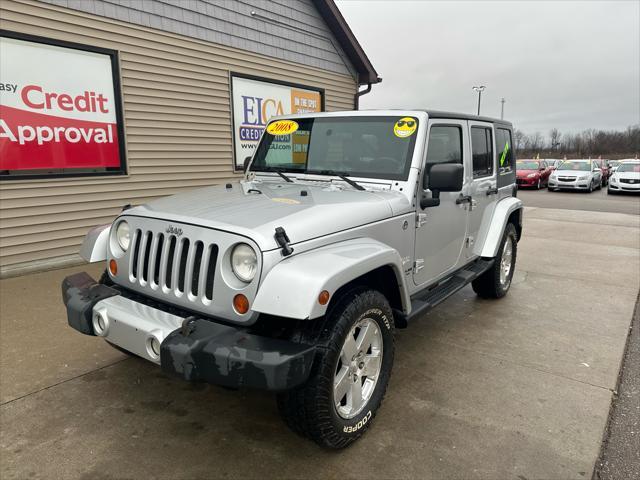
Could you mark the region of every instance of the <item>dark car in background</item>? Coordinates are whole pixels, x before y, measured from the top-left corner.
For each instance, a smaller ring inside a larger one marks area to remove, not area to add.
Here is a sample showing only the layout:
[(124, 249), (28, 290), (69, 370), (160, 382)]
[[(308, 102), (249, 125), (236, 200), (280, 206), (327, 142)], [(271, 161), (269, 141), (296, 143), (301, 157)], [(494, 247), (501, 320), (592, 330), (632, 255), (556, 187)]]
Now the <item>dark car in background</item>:
[(523, 188), (532, 187), (538, 189), (548, 186), (548, 181), (552, 170), (546, 160), (524, 159), (516, 161), (516, 180), (518, 188)]

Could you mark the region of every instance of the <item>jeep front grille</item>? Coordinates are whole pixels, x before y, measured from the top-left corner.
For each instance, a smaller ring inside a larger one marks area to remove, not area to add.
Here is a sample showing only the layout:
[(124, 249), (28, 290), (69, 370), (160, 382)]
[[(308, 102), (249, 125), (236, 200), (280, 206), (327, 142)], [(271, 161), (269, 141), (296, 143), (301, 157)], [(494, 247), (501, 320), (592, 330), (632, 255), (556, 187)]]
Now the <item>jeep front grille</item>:
[[(115, 255), (111, 248), (118, 248), (114, 240), (109, 250), (108, 260), (115, 259), (121, 268), (111, 278), (115, 283), (137, 293), (173, 307), (235, 322), (253, 321), (253, 315), (240, 315), (233, 309), (233, 297), (241, 291), (251, 302), (255, 297), (260, 276), (248, 284), (242, 282), (231, 272), (230, 253), (238, 243), (247, 243), (258, 253), (259, 249), (253, 240), (238, 234), (214, 228), (153, 218), (124, 214), (120, 217), (128, 222), (131, 234), (131, 244), (126, 253), (116, 249)], [(258, 272), (261, 272), (262, 256), (258, 254)]]
[(188, 238), (147, 230), (136, 229), (133, 236), (132, 251), (129, 268), (131, 281), (135, 282), (142, 286), (149, 285), (153, 288), (160, 288), (166, 293), (171, 291), (178, 296), (186, 295), (192, 300), (201, 299), (205, 303), (213, 301), (213, 290), (216, 264), (218, 256), (218, 246), (213, 243), (206, 244), (199, 240), (193, 242)]

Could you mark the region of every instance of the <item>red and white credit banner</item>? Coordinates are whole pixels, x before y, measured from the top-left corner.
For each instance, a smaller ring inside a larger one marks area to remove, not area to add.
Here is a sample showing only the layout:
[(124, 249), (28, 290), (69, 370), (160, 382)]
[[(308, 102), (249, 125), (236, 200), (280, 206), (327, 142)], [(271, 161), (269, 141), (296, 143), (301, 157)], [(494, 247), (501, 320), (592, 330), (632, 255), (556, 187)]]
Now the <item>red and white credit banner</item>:
[(111, 55), (11, 38), (2, 36), (0, 40), (0, 171), (24, 171), (46, 169), (62, 169), (67, 172), (77, 169), (120, 169), (122, 164), (119, 143), (115, 94)]

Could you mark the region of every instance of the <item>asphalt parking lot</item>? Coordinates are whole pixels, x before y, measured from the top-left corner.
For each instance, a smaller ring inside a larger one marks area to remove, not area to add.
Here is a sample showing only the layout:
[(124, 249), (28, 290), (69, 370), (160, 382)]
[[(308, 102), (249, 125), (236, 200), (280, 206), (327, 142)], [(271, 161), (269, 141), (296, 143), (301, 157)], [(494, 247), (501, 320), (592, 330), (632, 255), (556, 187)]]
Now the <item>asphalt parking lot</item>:
[(606, 186), (602, 189), (589, 193), (578, 191), (550, 191), (543, 189), (539, 191), (528, 189), (519, 189), (518, 196), (522, 199), (526, 206), (546, 208), (559, 208), (571, 210), (578, 210), (608, 212), (625, 213), (635, 215), (640, 215), (640, 195), (635, 195), (626, 193), (622, 194), (607, 194)]
[[(388, 394), (373, 427), (363, 439), (345, 451), (327, 452), (289, 432), (279, 419), (272, 396), (262, 392), (225, 390), (217, 387), (189, 384), (163, 375), (157, 367), (141, 359), (128, 358), (97, 339), (81, 335), (67, 327), (59, 290), (62, 277), (87, 267), (58, 270), (0, 281), (0, 403), (0, 476), (4, 478), (74, 478), (97, 479), (134, 478), (481, 478), (485, 479), (590, 478), (599, 452), (640, 282), (640, 217), (627, 209), (637, 207), (636, 199), (624, 198), (624, 212), (567, 210), (534, 207), (548, 192), (522, 192), (527, 211), (513, 287), (507, 297), (499, 301), (478, 300), (469, 287), (397, 335), (397, 357)], [(94, 264), (87, 269), (96, 277), (103, 266)], [(591, 201), (588, 195), (568, 193), (572, 197)]]

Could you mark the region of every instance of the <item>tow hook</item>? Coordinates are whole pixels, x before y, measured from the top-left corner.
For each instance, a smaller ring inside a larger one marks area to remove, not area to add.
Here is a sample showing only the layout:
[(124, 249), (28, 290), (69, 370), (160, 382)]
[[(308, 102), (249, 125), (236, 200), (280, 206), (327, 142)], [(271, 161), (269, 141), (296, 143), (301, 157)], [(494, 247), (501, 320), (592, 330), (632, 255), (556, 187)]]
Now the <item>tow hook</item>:
[(193, 316), (192, 316), (185, 318), (182, 323), (180, 332), (182, 336), (188, 336), (193, 332), (195, 328), (194, 323), (196, 319), (197, 321), (197, 317)]

